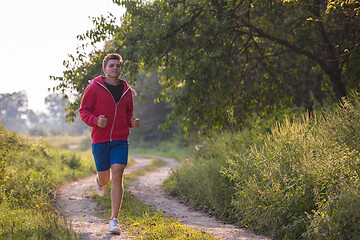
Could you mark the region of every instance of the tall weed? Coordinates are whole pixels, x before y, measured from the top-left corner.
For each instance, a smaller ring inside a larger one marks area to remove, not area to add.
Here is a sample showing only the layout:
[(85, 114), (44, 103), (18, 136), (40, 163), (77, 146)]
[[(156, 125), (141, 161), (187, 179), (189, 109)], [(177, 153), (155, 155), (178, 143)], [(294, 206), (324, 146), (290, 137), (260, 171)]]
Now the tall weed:
[(0, 123), (0, 230), (0, 239), (79, 239), (57, 213), (54, 206), (55, 200), (53, 195), (56, 188), (59, 184), (87, 175), (91, 172), (90, 164), (84, 159), (69, 151), (56, 149), (45, 143), (34, 143), (7, 130)]
[(260, 137), (256, 143), (252, 142), (254, 133), (249, 130), (231, 134), (220, 134), (204, 142), (203, 146), (192, 156), (182, 168), (173, 173), (167, 184), (169, 191), (176, 194), (181, 195), (191, 203), (204, 206), (217, 214), (233, 220), (242, 226), (249, 226), (253, 229), (266, 234), (276, 239), (356, 239), (360, 234), (359, 222), (360, 218), (359, 178), (360, 168), (360, 117), (360, 97), (354, 93), (341, 107), (325, 109), (319, 113), (313, 114), (311, 119), (307, 113), (301, 118), (287, 118), (282, 122), (273, 127), (270, 133), (255, 133)]
[(237, 183), (232, 179), (224, 176), (222, 169), (231, 167), (231, 163), (226, 160), (224, 153), (235, 152), (236, 157), (239, 152), (246, 152), (251, 142), (262, 142), (263, 136), (257, 130), (246, 130), (237, 134), (225, 133), (221, 135), (213, 136), (212, 138), (206, 139), (199, 144), (195, 146), (195, 150), (193, 154), (183, 162), (182, 167), (173, 172), (169, 178), (165, 182), (166, 189), (171, 194), (181, 196), (190, 203), (228, 220), (234, 220), (236, 210), (232, 207), (231, 202), (233, 197), (234, 189)]

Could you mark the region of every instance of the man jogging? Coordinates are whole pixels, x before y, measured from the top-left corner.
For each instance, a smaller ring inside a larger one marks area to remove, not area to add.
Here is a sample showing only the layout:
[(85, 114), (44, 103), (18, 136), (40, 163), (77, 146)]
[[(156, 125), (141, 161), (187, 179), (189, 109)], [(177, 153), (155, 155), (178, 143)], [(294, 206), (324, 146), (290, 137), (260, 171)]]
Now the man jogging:
[(121, 72), (121, 67), (123, 62), (122, 57), (118, 54), (113, 53), (106, 56), (103, 61), (103, 70), (106, 76), (99, 76), (88, 82), (90, 83), (86, 89), (83, 96), (79, 112), (83, 122), (92, 127), (91, 135), (92, 141), (92, 150), (97, 170), (96, 183), (96, 189), (99, 196), (104, 196), (105, 192), (105, 187), (110, 179), (110, 172), (112, 177), (111, 198), (112, 214), (108, 229), (112, 233), (120, 234), (120, 228), (118, 222), (118, 214), (121, 207), (123, 196), (123, 173), (127, 164), (128, 156), (128, 137), (130, 133), (129, 128), (139, 128), (140, 122), (133, 114), (133, 102), (132, 93), (133, 89), (123, 80), (118, 78)]

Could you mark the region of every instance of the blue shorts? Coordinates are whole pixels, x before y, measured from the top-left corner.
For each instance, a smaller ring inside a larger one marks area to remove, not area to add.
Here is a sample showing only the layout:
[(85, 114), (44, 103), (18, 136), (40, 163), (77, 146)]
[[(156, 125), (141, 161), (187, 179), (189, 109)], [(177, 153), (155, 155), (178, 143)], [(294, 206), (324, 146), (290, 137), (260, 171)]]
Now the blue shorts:
[(117, 140), (115, 141), (111, 141), (102, 143), (98, 143), (92, 144), (92, 150), (95, 161), (97, 171), (105, 171), (109, 170), (112, 164), (122, 164), (126, 166), (127, 165), (128, 157), (128, 141), (124, 140)]

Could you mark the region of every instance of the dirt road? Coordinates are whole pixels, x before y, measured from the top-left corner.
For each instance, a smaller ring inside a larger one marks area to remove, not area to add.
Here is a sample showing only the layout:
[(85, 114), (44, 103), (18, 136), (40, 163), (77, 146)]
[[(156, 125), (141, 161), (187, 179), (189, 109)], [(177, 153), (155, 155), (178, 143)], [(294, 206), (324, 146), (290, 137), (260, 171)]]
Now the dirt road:
[[(162, 181), (168, 177), (170, 169), (179, 165), (175, 160), (167, 158), (158, 157), (167, 162), (167, 166), (160, 168), (141, 177), (132, 184), (129, 189), (135, 197), (147, 204), (151, 205), (155, 209), (161, 208), (164, 213), (173, 218), (190, 227), (197, 228), (212, 234), (225, 240), (251, 240), (270, 239), (265, 237), (256, 235), (250, 232), (232, 225), (224, 223), (204, 213), (194, 210), (190, 207), (183, 204), (178, 200), (166, 195), (161, 185)], [(62, 205), (63, 213), (71, 224), (75, 231), (81, 234), (82, 239), (132, 239), (126, 233), (126, 229), (123, 229), (121, 236), (107, 233), (107, 222), (97, 217), (96, 212), (100, 210), (96, 204), (90, 199), (89, 194), (95, 191), (95, 176), (92, 176), (63, 186), (58, 191), (60, 205)], [(148, 158), (137, 155), (132, 155), (132, 158), (136, 161), (136, 165), (125, 170), (125, 174), (151, 164)]]
[[(100, 239), (104, 240), (131, 239), (126, 233), (125, 228), (122, 232), (120, 236), (112, 234), (107, 231), (108, 224), (108, 220), (105, 221), (97, 216), (97, 212), (101, 210), (94, 201), (92, 201), (90, 197), (95, 192), (95, 175), (61, 186), (57, 193), (59, 206), (61, 213), (70, 224), (74, 230), (80, 234), (82, 239), (86, 240), (90, 240)], [(140, 158), (135, 160), (136, 164), (125, 169), (125, 174), (126, 174), (151, 165), (150, 159)]]

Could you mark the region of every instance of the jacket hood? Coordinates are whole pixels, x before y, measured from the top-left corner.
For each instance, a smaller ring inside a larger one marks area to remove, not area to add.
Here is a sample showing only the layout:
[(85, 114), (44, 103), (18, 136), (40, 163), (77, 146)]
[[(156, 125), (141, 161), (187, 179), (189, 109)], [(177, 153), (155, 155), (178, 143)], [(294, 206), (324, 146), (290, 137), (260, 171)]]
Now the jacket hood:
[[(101, 75), (97, 77), (92, 80), (87, 81), (90, 83), (97, 83), (102, 85), (105, 86), (104, 79), (106, 79), (106, 77)], [(125, 80), (118, 78), (118, 80), (123, 82), (124, 84), (124, 89), (130, 88), (130, 89), (136, 97), (137, 95), (136, 91), (132, 88), (130, 86)]]
[[(89, 80), (89, 83), (99, 83), (104, 85), (105, 84), (104, 81), (106, 78), (105, 76), (101, 76), (101, 75), (97, 77), (92, 80)], [(119, 78), (118, 80), (123, 82), (125, 85), (126, 86), (128, 86), (127, 82), (124, 80)]]

